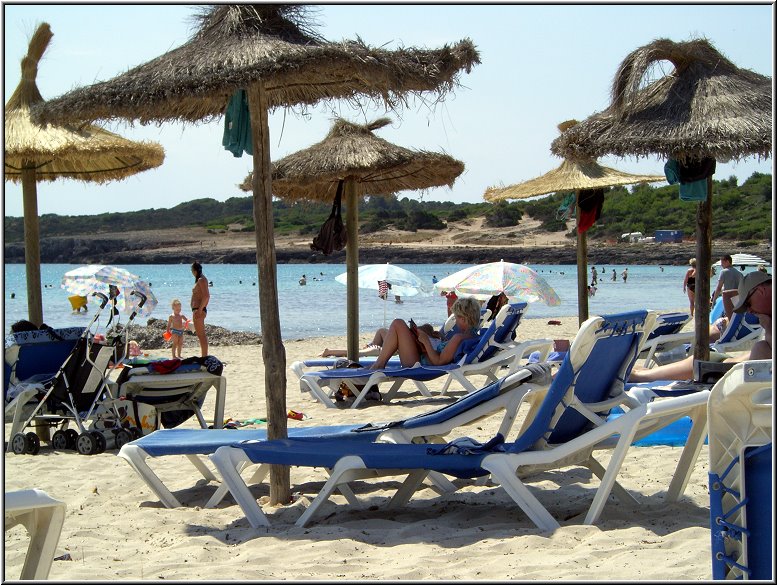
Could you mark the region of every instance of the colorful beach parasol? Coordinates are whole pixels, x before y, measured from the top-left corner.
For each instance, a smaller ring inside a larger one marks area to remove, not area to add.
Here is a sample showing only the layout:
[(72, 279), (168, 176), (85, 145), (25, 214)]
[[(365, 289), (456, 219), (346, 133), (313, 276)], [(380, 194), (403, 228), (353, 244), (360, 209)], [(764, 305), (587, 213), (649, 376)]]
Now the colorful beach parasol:
[(433, 287), (438, 291), (455, 291), (458, 295), (473, 296), (478, 299), (485, 300), (496, 294), (503, 292), (508, 296), (527, 302), (543, 301), (550, 306), (556, 306), (561, 303), (560, 298), (552, 287), (535, 271), (525, 265), (501, 261), (479, 265), (461, 270), (437, 282)]
[[(120, 293), (117, 299), (116, 308), (129, 315), (134, 311), (139, 315), (146, 316), (150, 315), (158, 303), (157, 299), (148, 283), (125, 269), (108, 265), (86, 265), (66, 272), (62, 279), (61, 288), (75, 295), (87, 296), (95, 292), (108, 295), (110, 286), (118, 287)], [(146, 297), (146, 302), (139, 308), (139, 304), (142, 297), (134, 293), (140, 293)]]

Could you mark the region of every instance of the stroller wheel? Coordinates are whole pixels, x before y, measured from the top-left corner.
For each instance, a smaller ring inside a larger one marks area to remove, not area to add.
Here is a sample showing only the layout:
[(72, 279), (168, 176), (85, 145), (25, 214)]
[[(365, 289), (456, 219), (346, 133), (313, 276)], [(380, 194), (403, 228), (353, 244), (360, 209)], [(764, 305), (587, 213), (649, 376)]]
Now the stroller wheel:
[(28, 432), (25, 436), (26, 439), (25, 452), (29, 454), (35, 455), (39, 453), (40, 449), (40, 440), (38, 436), (33, 432)]
[(124, 445), (131, 441), (133, 438), (129, 431), (122, 429), (118, 429), (115, 433), (115, 440), (117, 449), (121, 449)]
[(52, 437), (52, 447), (56, 450), (63, 450), (69, 448), (69, 442), (68, 437), (66, 432), (61, 430), (57, 430)]
[(68, 429), (64, 431), (67, 439), (67, 449), (77, 450), (77, 444), (78, 432), (74, 429)]
[(107, 445), (107, 441), (104, 435), (98, 431), (91, 431), (90, 434), (94, 437), (96, 444), (96, 449), (95, 453), (98, 454), (105, 452)]
[(27, 440), (26, 436), (22, 433), (18, 433), (13, 436), (11, 443), (12, 445), (12, 449), (15, 454), (25, 454), (27, 447)]
[(87, 455), (91, 455), (97, 452), (97, 441), (89, 432), (85, 432), (78, 435), (76, 446), (77, 450), (80, 454)]

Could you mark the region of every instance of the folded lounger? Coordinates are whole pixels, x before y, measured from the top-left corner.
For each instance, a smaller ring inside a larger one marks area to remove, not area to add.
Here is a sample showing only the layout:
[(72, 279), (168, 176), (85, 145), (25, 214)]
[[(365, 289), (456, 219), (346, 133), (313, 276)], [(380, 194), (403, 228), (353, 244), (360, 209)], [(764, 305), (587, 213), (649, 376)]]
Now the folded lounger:
[[(505, 413), (499, 428), (501, 433), (508, 434), (522, 400), (531, 393), (544, 390), (550, 382), (549, 369), (546, 365), (536, 364), (504, 378), (441, 408), (406, 419), (387, 423), (289, 428), (289, 435), (293, 437), (334, 437), (339, 441), (380, 441), (406, 443), (424, 437), (429, 440), (446, 435), (455, 428), (470, 423), (504, 409)], [(180, 507), (180, 503), (149, 466), (146, 459), (172, 455), (185, 455), (207, 481), (218, 479), (198, 456), (211, 454), (219, 447), (248, 439), (263, 440), (267, 439), (266, 430), (230, 430), (170, 429), (157, 431), (125, 445), (118, 454), (128, 462), (166, 507)], [(214, 507), (227, 492), (223, 484), (205, 506)], [(448, 483), (437, 477), (437, 484), (448, 488)]]
[[(259, 442), (248, 441), (219, 449), (210, 457), (253, 527), (269, 524), (237, 470), (246, 462), (327, 468), (331, 470), (330, 479), (296, 524), (303, 527), (335, 490), (351, 481), (384, 475), (406, 474), (407, 478), (389, 505), (405, 505), (428, 472), (434, 471), (461, 478), (478, 478), (490, 473), (541, 530), (552, 530), (560, 526), (519, 478), (517, 473), (582, 464), (602, 479), (585, 520), (590, 525), (597, 520), (611, 490), (622, 500), (635, 502), (634, 498), (615, 481), (631, 442), (684, 415), (693, 413), (694, 425), (668, 492), (668, 499), (677, 499), (684, 489), (701, 446), (706, 428), (706, 392), (642, 404), (630, 399), (623, 391), (624, 382), (638, 354), (642, 336), (652, 329), (656, 316), (646, 310), (616, 315), (591, 318), (584, 323), (547, 392), (528, 401), (533, 406), (516, 441), (504, 443), (501, 433), (483, 447), (470, 440), (450, 442), (447, 446), (410, 444), (346, 443), (340, 441), (293, 439)], [(593, 449), (614, 447), (606, 469), (592, 457)], [(611, 408), (618, 404), (631, 408), (624, 415), (612, 421), (605, 420)]]
[(712, 579), (753, 579), (773, 582), (773, 536), (774, 530), (772, 513), (774, 482), (772, 462), (773, 422), (773, 363), (771, 359), (749, 361), (737, 364), (719, 380), (712, 390), (708, 405), (709, 427), (709, 473)]

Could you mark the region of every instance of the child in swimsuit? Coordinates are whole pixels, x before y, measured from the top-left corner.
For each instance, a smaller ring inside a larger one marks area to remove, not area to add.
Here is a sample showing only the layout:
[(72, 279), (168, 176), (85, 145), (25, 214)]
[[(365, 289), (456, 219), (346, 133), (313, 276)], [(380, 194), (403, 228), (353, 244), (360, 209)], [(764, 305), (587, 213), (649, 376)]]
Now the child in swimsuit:
[(183, 334), (187, 326), (188, 320), (181, 312), (182, 304), (179, 299), (172, 300), (172, 307), (173, 313), (168, 317), (167, 330), (172, 336), (172, 358), (182, 358)]

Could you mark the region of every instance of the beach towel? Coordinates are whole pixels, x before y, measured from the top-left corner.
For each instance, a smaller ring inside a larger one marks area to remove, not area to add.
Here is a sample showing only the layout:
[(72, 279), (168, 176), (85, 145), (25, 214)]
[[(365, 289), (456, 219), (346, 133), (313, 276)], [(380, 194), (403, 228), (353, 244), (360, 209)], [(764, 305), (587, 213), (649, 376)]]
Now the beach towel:
[(252, 142), (250, 116), (248, 106), (247, 95), (245, 90), (239, 89), (231, 96), (226, 109), (225, 116), (225, 126), (222, 140), (222, 144), (226, 150), (232, 152), (235, 157), (241, 157), (244, 152), (252, 156)]

